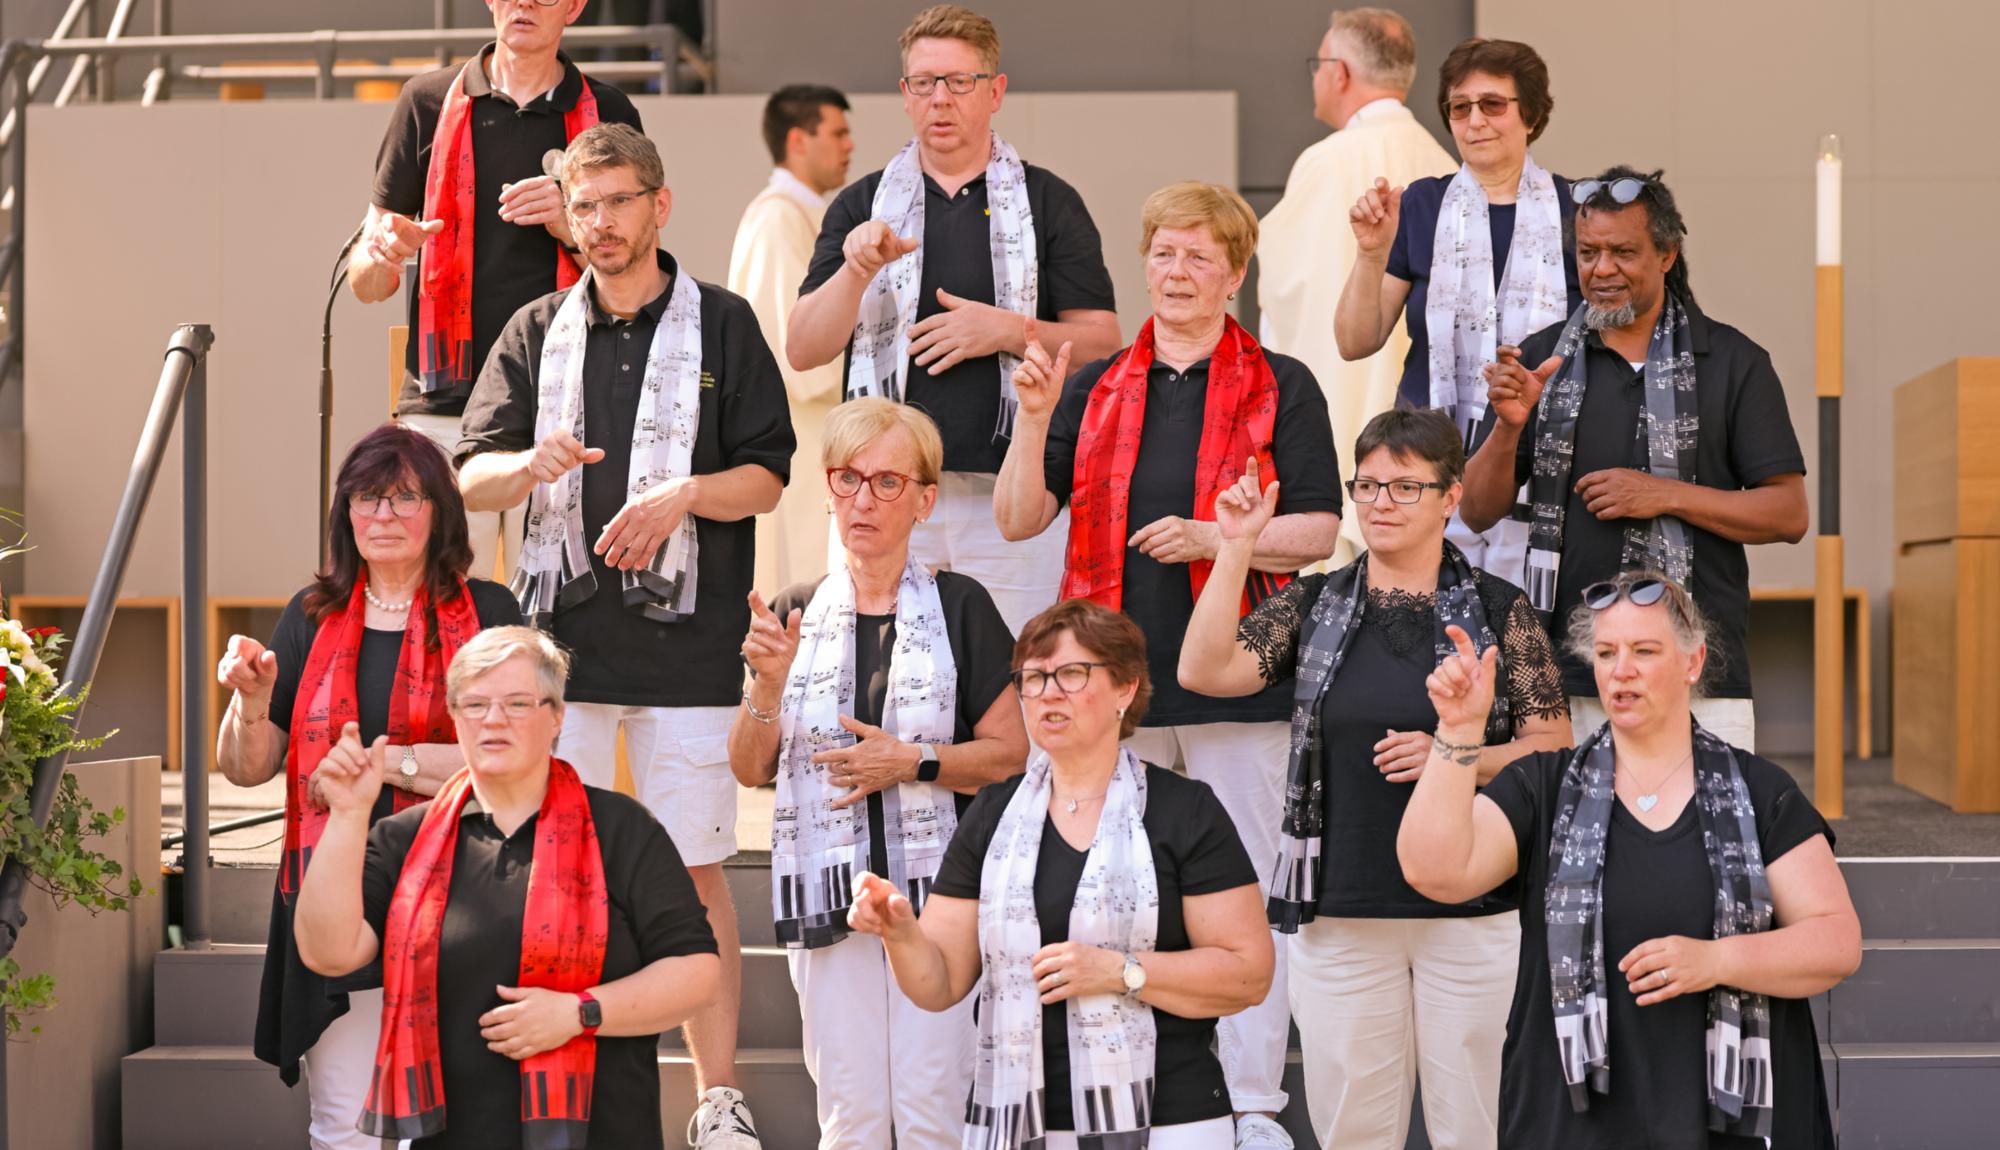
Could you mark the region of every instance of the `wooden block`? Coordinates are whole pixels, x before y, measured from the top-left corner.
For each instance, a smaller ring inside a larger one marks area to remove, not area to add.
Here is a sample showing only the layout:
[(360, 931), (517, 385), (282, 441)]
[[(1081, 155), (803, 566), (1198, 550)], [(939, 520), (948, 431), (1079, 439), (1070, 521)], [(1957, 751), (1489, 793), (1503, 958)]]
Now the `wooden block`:
[(2000, 645), (2000, 539), (1961, 539), (1906, 547), (1897, 557), (1892, 601), (1895, 621), (1892, 659), (1895, 685), (1894, 780), (1961, 812), (2000, 812), (2000, 734), (2000, 669), (1990, 656)]
[(394, 102), (399, 98), (403, 85), (401, 81), (374, 79), (356, 81), (354, 89), (354, 100), (361, 102)]
[(1894, 399), (1894, 539), (1902, 546), (1966, 536), (2000, 536), (2000, 358), (1961, 358), (1896, 387)]
[(408, 325), (396, 325), (389, 328), (389, 399), (388, 416), (393, 419), (396, 410), (406, 373), (409, 330)]
[(1843, 268), (1838, 265), (1816, 267), (1815, 364), (1816, 394), (1821, 397), (1840, 397), (1843, 391)]

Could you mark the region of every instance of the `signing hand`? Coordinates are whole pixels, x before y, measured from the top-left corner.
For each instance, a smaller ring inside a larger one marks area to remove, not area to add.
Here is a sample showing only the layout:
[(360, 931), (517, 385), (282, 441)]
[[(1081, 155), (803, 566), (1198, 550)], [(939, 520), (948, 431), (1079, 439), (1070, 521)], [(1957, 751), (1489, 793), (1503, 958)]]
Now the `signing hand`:
[(582, 1032), (579, 995), (543, 988), (518, 988), (501, 985), (495, 989), (504, 1004), (482, 1014), (479, 1019), (481, 1034), (490, 1049), (517, 1061), (560, 1047)]
[(1574, 488), (1592, 514), (1601, 520), (1632, 519), (1649, 519), (1672, 513), (1676, 483), (1644, 472), (1622, 468), (1591, 472), (1575, 482)]
[(916, 936), (918, 920), (908, 898), (899, 892), (885, 879), (865, 871), (856, 877), (853, 889), (853, 899), (847, 918), (849, 928), (881, 937), (887, 941), (903, 940)]
[(1484, 366), (1482, 373), (1488, 384), (1490, 406), (1501, 424), (1517, 429), (1525, 425), (1540, 399), (1544, 386), (1563, 361), (1560, 356), (1550, 356), (1531, 372), (1521, 363), (1519, 347), (1503, 345), (1496, 349), (1497, 362)]
[(1033, 957), (1033, 973), (1044, 1005), (1088, 994), (1124, 994), (1125, 988), (1123, 977), (1124, 961), (1123, 954), (1103, 948), (1067, 941), (1042, 947)]
[(415, 257), (427, 239), (441, 231), (444, 225), (442, 220), (436, 219), (421, 222), (397, 213), (383, 211), (378, 213), (376, 223), (363, 238), (362, 249), (370, 263), (394, 276), (400, 276), (404, 262)]
[(566, 429), (557, 429), (539, 443), (527, 457), (525, 466), (536, 480), (545, 483), (553, 483), (564, 474), (578, 466), (601, 461), (605, 454), (602, 448), (588, 448)]
[(276, 655), (254, 639), (239, 634), (231, 636), (225, 653), (218, 665), (217, 678), (220, 684), (235, 691), (247, 702), (266, 702), (274, 687), (278, 669)]
[(1220, 531), (1216, 522), (1202, 522), (1169, 515), (1151, 523), (1132, 535), (1127, 546), (1138, 548), (1143, 553), (1163, 564), (1178, 564), (1214, 559), (1220, 544)]
[(1025, 323), (1025, 353), (1012, 378), (1018, 401), (1017, 420), (1024, 420), (1046, 426), (1056, 405), (1068, 374), (1073, 346), (1072, 342), (1064, 341), (1053, 360), (1039, 340), (1038, 321), (1030, 316)]
[(564, 202), (561, 189), (552, 177), (542, 175), (514, 183), (503, 183), (499, 200), (499, 215), (502, 220), (523, 226), (547, 227), (562, 221), (564, 216)]
[(742, 656), (760, 684), (771, 684), (781, 691), (798, 651), (803, 610), (794, 608), (782, 622), (764, 601), (760, 594), (753, 590), (747, 595), (752, 617), (750, 628), (741, 647)]
[(1718, 942), (1679, 936), (1669, 936), (1648, 941), (1636, 947), (1618, 962), (1618, 969), (1625, 974), (1638, 1006), (1647, 1006), (1685, 994), (1703, 992), (1719, 983)]
[(349, 722), (344, 725), (340, 739), (325, 755), (311, 777), (310, 787), (331, 814), (359, 814), (365, 817), (372, 809), (382, 786), (388, 736), (381, 736), (370, 746), (363, 748), (357, 723)]
[(1009, 348), (1024, 331), (1023, 317), (992, 305), (966, 300), (952, 295), (939, 288), (936, 296), (944, 310), (917, 322), (910, 329), (909, 353), (917, 366), (928, 366), (929, 375), (939, 375), (965, 360), (992, 355)]
[(1398, 230), (1401, 200), (1405, 189), (1401, 186), (1391, 187), (1386, 179), (1377, 178), (1372, 187), (1361, 196), (1350, 210), (1350, 221), (1361, 254), (1369, 256), (1385, 256)]
[(885, 266), (916, 250), (921, 240), (914, 237), (907, 239), (900, 237), (884, 221), (868, 220), (851, 230), (843, 243), (844, 264), (864, 281), (870, 281)]
[(1389, 730), (1385, 738), (1374, 744), (1374, 762), (1387, 781), (1394, 783), (1414, 782), (1419, 779), (1432, 751), (1432, 735), (1420, 732), (1401, 732)]
[(595, 553), (605, 557), (607, 564), (621, 570), (635, 570), (649, 565), (658, 551), (691, 508), (698, 489), (698, 476), (681, 476), (653, 486), (628, 501), (606, 525), (594, 547)]
[(883, 730), (842, 714), (838, 719), (843, 728), (859, 737), (859, 741), (848, 746), (815, 753), (810, 757), (814, 763), (826, 766), (829, 785), (852, 789), (850, 793), (832, 802), (833, 809), (841, 809), (862, 801), (869, 795), (893, 785), (914, 780), (920, 757), (915, 744), (904, 742)]
[(1455, 653), (1444, 658), (1427, 679), (1426, 686), (1438, 718), (1440, 731), (1483, 731), (1493, 703), (1499, 645), (1490, 645), (1482, 655), (1476, 652), (1471, 639), (1464, 629), (1454, 624), (1447, 627), (1447, 636), (1456, 648)]
[(1278, 499), (1279, 481), (1273, 480), (1268, 486), (1260, 488), (1260, 473), (1256, 457), (1247, 457), (1244, 473), (1236, 481), (1216, 496), (1214, 525), (1219, 536), (1218, 543), (1245, 540), (1254, 543), (1274, 515)]

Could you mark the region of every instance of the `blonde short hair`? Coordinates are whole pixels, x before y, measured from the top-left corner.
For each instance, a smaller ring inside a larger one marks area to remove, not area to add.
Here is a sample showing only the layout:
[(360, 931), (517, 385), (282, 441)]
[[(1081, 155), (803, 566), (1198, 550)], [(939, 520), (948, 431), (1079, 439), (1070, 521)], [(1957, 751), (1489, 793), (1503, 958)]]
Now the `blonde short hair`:
[(1205, 225), (1217, 241), (1225, 247), (1233, 270), (1243, 270), (1256, 249), (1259, 232), (1258, 218), (1246, 201), (1234, 190), (1221, 185), (1195, 181), (1187, 181), (1170, 185), (1151, 194), (1142, 206), (1142, 226), (1141, 255), (1148, 253), (1156, 231), (1162, 228), (1190, 228)]
[(827, 417), (822, 426), (822, 466), (830, 469), (845, 467), (875, 439), (897, 427), (907, 430), (916, 447), (917, 463), (914, 478), (923, 483), (935, 485), (939, 482), (942, 468), (942, 446), (940, 434), (934, 422), (921, 409), (879, 397), (864, 397), (839, 404)]
[(925, 9), (917, 14), (899, 37), (900, 57), (906, 68), (911, 47), (917, 40), (926, 38), (956, 40), (965, 43), (975, 51), (988, 71), (997, 73), (1000, 65), (1000, 41), (995, 27), (991, 20), (965, 7), (949, 4), (940, 4)]
[(455, 707), (463, 691), (468, 685), (516, 656), (525, 656), (535, 668), (541, 698), (560, 707), (570, 666), (570, 656), (545, 633), (535, 628), (517, 625), (491, 628), (482, 631), (459, 650), (446, 671), (446, 704)]
[(563, 154), (560, 179), (566, 193), (587, 170), (623, 167), (631, 169), (644, 189), (665, 187), (664, 167), (657, 148), (647, 136), (625, 123), (603, 122), (586, 129), (572, 140)]

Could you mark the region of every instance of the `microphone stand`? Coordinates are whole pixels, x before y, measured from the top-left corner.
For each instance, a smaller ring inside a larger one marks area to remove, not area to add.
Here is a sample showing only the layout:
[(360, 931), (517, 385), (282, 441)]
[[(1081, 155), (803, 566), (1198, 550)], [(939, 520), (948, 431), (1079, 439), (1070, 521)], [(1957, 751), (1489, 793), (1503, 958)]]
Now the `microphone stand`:
[(325, 571), (330, 561), (327, 525), (332, 495), (332, 422), (334, 402), (331, 333), (334, 305), (348, 277), (348, 258), (365, 230), (365, 223), (356, 228), (340, 250), (330, 284), (323, 317), (319, 401), (319, 477), (318, 562), (320, 570)]

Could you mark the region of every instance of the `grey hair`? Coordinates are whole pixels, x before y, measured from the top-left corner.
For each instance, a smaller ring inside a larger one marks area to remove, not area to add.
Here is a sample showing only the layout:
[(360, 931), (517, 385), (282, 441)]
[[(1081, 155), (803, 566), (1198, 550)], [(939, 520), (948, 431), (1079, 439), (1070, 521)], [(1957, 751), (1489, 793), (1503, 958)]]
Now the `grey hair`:
[(446, 702), (455, 707), (465, 687), (516, 656), (525, 656), (535, 668), (541, 698), (560, 707), (570, 666), (570, 656), (544, 632), (534, 628), (516, 625), (485, 629), (459, 649), (446, 672)]
[[(1623, 571), (1610, 581), (1624, 591), (1644, 580), (1657, 580), (1666, 584), (1667, 593), (1656, 605), (1665, 610), (1678, 647), (1684, 653), (1691, 653), (1707, 645), (1709, 632), (1708, 620), (1687, 590), (1656, 570)], [(1602, 612), (1591, 609), (1587, 603), (1579, 602), (1567, 620), (1564, 646), (1567, 652), (1587, 665), (1593, 664), (1595, 657), (1596, 622)], [(1694, 694), (1700, 698), (1705, 683), (1721, 663), (1714, 648), (1710, 648), (1700, 682), (1694, 683)]]
[(601, 122), (578, 134), (563, 154), (559, 177), (566, 195), (587, 172), (595, 169), (625, 167), (631, 169), (643, 188), (656, 189), (665, 186), (666, 180), (662, 161), (657, 148), (649, 138), (629, 125), (615, 122)]
[(1380, 6), (1335, 10), (1331, 18), (1331, 28), (1354, 52), (1354, 59), (1345, 61), (1356, 78), (1366, 83), (1407, 93), (1416, 78), (1416, 43), (1413, 29), (1403, 15)]

